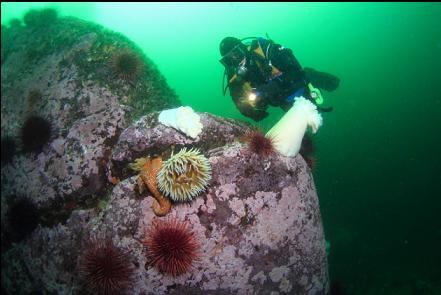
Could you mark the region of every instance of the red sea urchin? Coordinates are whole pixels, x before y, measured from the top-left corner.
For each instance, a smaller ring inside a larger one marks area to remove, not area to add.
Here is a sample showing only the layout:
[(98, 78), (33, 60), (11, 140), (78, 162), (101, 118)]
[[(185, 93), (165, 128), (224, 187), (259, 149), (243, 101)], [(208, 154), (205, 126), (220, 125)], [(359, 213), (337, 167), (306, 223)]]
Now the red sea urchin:
[(275, 150), (273, 139), (270, 137), (265, 136), (260, 130), (253, 130), (244, 135), (244, 140), (248, 145), (248, 149), (254, 153), (258, 154), (260, 156), (267, 157), (271, 155), (276, 153), (276, 148)]
[(187, 272), (196, 260), (198, 260), (199, 253), (198, 251), (199, 245), (192, 231), (188, 229), (187, 224), (173, 219), (171, 220), (154, 222), (146, 234), (146, 239), (144, 240), (144, 244), (147, 249), (147, 255), (150, 259), (151, 265), (155, 266), (161, 272), (174, 276), (178, 276)]
[(80, 273), (83, 283), (84, 290), (88, 291), (92, 294), (106, 295), (117, 294), (123, 294), (133, 283), (134, 279), (133, 275), (135, 270), (132, 264), (131, 265), (129, 254), (125, 251), (115, 246), (111, 241), (105, 242), (91, 241), (87, 247), (86, 251), (83, 255), (80, 264)]

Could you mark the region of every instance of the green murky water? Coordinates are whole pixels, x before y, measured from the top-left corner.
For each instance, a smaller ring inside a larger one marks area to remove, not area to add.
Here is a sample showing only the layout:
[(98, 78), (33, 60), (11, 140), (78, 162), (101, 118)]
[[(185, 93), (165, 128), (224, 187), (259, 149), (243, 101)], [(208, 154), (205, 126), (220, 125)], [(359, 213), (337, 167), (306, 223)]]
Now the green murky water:
[[(441, 290), (441, 131), (441, 3), (435, 3), (170, 3), (166, 4), (42, 3), (1, 3), (1, 23), (6, 24), (14, 17), (21, 18), (29, 8), (54, 7), (63, 15), (69, 15), (92, 21), (124, 34), (140, 46), (148, 57), (152, 59), (185, 105), (190, 105), (196, 110), (249, 121), (238, 112), (228, 95), (224, 97), (221, 91), (223, 68), (219, 62), (219, 41), (226, 36), (244, 37), (269, 35), (276, 42), (292, 49), (301, 64), (337, 75), (342, 80), (339, 89), (331, 93), (325, 93), (325, 103), (334, 107), (334, 112), (324, 114), (324, 124), (315, 137), (317, 165), (314, 175), (318, 191), (327, 241), (331, 242), (330, 272), (335, 294), (435, 294)], [(270, 116), (258, 124), (265, 129), (269, 128), (283, 115), (282, 111), (272, 108)], [(342, 285), (345, 293), (336, 293)]]

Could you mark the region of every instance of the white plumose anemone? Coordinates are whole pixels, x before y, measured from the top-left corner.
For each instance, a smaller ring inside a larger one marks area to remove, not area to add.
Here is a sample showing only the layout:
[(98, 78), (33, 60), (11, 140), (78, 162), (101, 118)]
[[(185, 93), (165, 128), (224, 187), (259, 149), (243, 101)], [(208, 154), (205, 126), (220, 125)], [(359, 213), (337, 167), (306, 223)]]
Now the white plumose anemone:
[(163, 166), (158, 173), (157, 180), (159, 190), (174, 201), (179, 202), (191, 201), (205, 189), (211, 179), (211, 166), (207, 158), (200, 153), (198, 149), (192, 149), (188, 151), (184, 148), (174, 155), (173, 155), (167, 160), (163, 162)]
[(322, 116), (318, 113), (317, 108), (312, 102), (303, 97), (299, 97), (288, 112), (269, 130), (266, 136), (272, 136), (276, 150), (283, 155), (289, 157), (294, 157), (300, 150), (302, 140), (308, 126), (312, 127), (312, 132), (316, 133), (318, 129), (322, 124)]

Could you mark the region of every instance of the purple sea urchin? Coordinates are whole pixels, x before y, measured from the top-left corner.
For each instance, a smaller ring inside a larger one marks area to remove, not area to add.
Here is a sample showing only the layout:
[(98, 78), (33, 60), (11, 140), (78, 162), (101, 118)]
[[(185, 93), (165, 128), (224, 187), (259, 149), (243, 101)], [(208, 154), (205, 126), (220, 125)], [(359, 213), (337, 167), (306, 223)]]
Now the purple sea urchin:
[(9, 207), (7, 215), (8, 217), (8, 221), (11, 231), (11, 239), (16, 242), (20, 241), (26, 237), (35, 230), (38, 225), (40, 218), (40, 214), (38, 209), (31, 199), (27, 197), (17, 196), (9, 196), (9, 199), (13, 200)]
[(174, 276), (180, 275), (188, 271), (193, 264), (194, 261), (198, 260), (198, 250), (199, 246), (193, 232), (187, 228), (187, 224), (174, 219), (167, 221), (157, 221), (152, 224), (146, 234), (146, 238), (143, 243), (147, 250), (147, 255), (150, 259), (150, 263), (162, 272)]
[(159, 190), (174, 201), (183, 202), (190, 201), (206, 188), (211, 178), (211, 166), (207, 158), (202, 155), (197, 149), (192, 149), (188, 151), (184, 148), (176, 154), (171, 156), (168, 160), (164, 161), (163, 165), (157, 176), (158, 186)]
[(39, 152), (42, 148), (50, 139), (52, 131), (52, 127), (50, 122), (43, 118), (38, 116), (30, 116), (25, 122), (21, 130), (21, 137), (23, 145), (23, 151), (32, 151)]
[(143, 69), (143, 63), (140, 57), (135, 53), (127, 49), (124, 49), (117, 52), (111, 57), (110, 62), (110, 66), (113, 74), (127, 81), (133, 81), (137, 79), (140, 75)]
[(123, 294), (133, 283), (134, 268), (130, 261), (129, 254), (116, 246), (110, 241), (104, 242), (94, 241), (96, 240), (90, 242), (80, 261), (80, 273), (83, 283), (83, 288), (93, 294), (105, 295), (116, 294)]

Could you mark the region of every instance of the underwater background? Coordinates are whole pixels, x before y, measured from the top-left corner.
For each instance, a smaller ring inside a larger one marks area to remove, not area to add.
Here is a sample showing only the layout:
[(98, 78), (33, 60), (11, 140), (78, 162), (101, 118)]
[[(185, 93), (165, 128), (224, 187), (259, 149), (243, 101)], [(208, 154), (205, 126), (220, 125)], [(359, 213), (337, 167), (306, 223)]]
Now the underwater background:
[(291, 49), (302, 65), (337, 75), (341, 80), (340, 87), (332, 93), (324, 92), (325, 104), (333, 106), (335, 111), (323, 115), (324, 123), (314, 138), (317, 163), (314, 173), (326, 237), (331, 246), (328, 258), (332, 290), (337, 294), (440, 294), (441, 288), (441, 131), (441, 3), (76, 3), (1, 3), (1, 24), (7, 24), (13, 18), (21, 18), (30, 8), (54, 7), (63, 16), (73, 16), (97, 23), (123, 34), (136, 43), (157, 66), (184, 105), (190, 105), (194, 110), (247, 121), (267, 130), (284, 115), (282, 111), (272, 108), (269, 117), (256, 124), (239, 113), (228, 94), (224, 98), (222, 91), (223, 68), (219, 61), (219, 42), (226, 36), (246, 37), (267, 35), (276, 42)]

